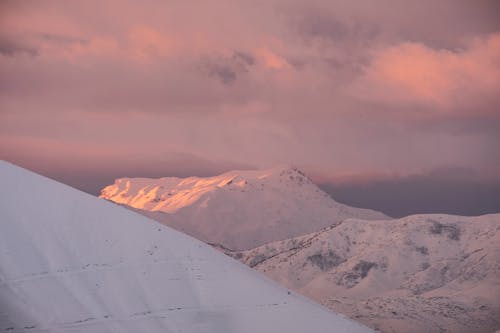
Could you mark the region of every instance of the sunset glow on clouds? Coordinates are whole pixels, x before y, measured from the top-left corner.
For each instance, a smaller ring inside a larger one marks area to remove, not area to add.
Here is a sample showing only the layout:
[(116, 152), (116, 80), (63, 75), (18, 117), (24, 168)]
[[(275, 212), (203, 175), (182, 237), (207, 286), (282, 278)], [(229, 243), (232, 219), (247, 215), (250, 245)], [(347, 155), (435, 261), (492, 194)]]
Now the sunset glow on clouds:
[(276, 1), (163, 2), (103, 1), (58, 2), (46, 1), (2, 1), (0, 16), (0, 154), (2, 158), (50, 174), (78, 172), (109, 177), (131, 175), (211, 174), (233, 168), (260, 167), (283, 163), (296, 164), (319, 179), (418, 174), (444, 168), (467, 169), (498, 180), (500, 160), (500, 29), (499, 8), (495, 1), (433, 1), (407, 2), (385, 0), (374, 4), (369, 1)]
[(377, 53), (373, 61), (370, 65), (363, 80), (368, 81), (370, 86), (366, 87), (364, 92), (369, 96), (377, 97), (387, 101), (418, 102), (427, 103), (454, 112), (453, 108), (460, 108), (461, 103), (469, 103), (468, 107), (472, 107), (482, 99), (487, 98), (491, 101), (499, 102), (500, 72), (500, 32), (473, 39), (461, 49), (454, 51), (443, 49), (436, 50), (419, 43), (405, 43), (384, 49)]

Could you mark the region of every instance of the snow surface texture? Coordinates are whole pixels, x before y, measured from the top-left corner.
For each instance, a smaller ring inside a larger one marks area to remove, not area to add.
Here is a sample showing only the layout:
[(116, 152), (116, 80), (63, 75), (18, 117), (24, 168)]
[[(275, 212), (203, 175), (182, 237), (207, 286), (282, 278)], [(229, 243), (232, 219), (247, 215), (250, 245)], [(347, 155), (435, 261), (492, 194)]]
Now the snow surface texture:
[(114, 184), (104, 188), (100, 197), (141, 210), (141, 213), (209, 243), (235, 250), (247, 250), (273, 241), (286, 239), (312, 232), (338, 223), (346, 218), (379, 219), (389, 219), (384, 214), (372, 210), (356, 208), (335, 202), (331, 197), (316, 186), (300, 171), (292, 167), (280, 166), (268, 170), (250, 171), (231, 171), (218, 176), (205, 178), (191, 177), (182, 179), (169, 177), (157, 179), (139, 178), (127, 178), (117, 179)]
[(500, 329), (500, 214), (471, 217), (429, 214), (411, 216), (396, 220), (380, 221), (347, 220), (338, 225), (318, 232), (287, 240), (276, 242), (245, 252), (226, 252), (257, 270), (266, 274), (284, 286), (310, 297), (334, 310), (384, 332), (493, 332)]
[(4, 162), (0, 162), (0, 291), (0, 332), (134, 332), (215, 332), (219, 333), (260, 332), (371, 332), (368, 328), (333, 313), (320, 306), (277, 285), (265, 277), (197, 240), (108, 202), (96, 198)]

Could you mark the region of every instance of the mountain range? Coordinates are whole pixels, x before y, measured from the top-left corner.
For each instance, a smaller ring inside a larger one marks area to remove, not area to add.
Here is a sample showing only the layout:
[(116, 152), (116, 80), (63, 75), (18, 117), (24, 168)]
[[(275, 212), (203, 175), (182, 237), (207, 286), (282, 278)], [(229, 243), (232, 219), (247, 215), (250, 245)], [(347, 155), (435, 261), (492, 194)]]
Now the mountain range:
[(270, 277), (284, 286), (311, 298), (336, 311), (344, 314), (382, 332), (464, 332), (493, 332), (500, 327), (500, 213), (475, 217), (464, 217), (448, 215), (429, 214), (411, 216), (397, 220), (375, 221), (348, 219), (337, 225), (303, 236), (267, 244), (249, 251), (239, 252), (225, 252)]
[(136, 178), (123, 178), (104, 188), (101, 197), (127, 207), (204, 241), (230, 256), (267, 275), (284, 286), (382, 332), (492, 332), (500, 328), (500, 214), (470, 217), (436, 214), (423, 214), (394, 219), (372, 210), (351, 207), (337, 202), (321, 190), (300, 170), (285, 165), (265, 170), (231, 171), (215, 177), (163, 178), (158, 179)]

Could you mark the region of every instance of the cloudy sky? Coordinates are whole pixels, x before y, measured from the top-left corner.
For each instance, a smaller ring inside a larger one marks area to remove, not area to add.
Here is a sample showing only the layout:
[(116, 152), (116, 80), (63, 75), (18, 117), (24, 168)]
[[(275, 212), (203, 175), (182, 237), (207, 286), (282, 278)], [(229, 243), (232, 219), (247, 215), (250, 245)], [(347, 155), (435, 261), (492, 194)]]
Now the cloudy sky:
[(119, 176), (164, 176), (211, 175), (232, 169), (259, 168), (286, 163), (299, 167), (340, 200), (382, 210), (395, 215), (427, 211), (437, 211), (475, 214), (500, 210), (500, 4), (494, 0), (388, 0), (370, 1), (324, 0), (113, 1), (0, 1), (0, 157), (92, 193)]

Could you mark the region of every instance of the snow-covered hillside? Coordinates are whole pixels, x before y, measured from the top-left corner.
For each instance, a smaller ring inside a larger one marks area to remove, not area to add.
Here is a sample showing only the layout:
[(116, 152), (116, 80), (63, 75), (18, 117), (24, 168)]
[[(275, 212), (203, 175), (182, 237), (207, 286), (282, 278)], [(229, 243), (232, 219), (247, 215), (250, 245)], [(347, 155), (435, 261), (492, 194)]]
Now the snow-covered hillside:
[(388, 219), (385, 215), (375, 211), (350, 207), (336, 202), (327, 194), (322, 191), (301, 172), (295, 168), (280, 166), (268, 170), (252, 171), (231, 171), (218, 176), (205, 178), (191, 177), (183, 179), (170, 177), (157, 179), (137, 178), (127, 178), (117, 179), (114, 184), (103, 189), (100, 197), (138, 209), (144, 214), (206, 242), (238, 250), (250, 249), (269, 242), (285, 239), (316, 231), (335, 224), (347, 218), (378, 219)]
[(0, 324), (0, 332), (77, 332), (81, 333), (120, 332), (208, 332), (228, 333), (241, 332), (370, 332), (368, 328), (337, 315), (316, 304), (281, 287), (254, 271), (199, 241), (123, 208), (4, 162), (0, 162)]
[(384, 332), (493, 332), (500, 328), (500, 214), (466, 217), (446, 215), (416, 215), (396, 220), (380, 221), (346, 220), (339, 225), (297, 238), (271, 243), (250, 251), (228, 253), (287, 287), (310, 297), (335, 310)]

